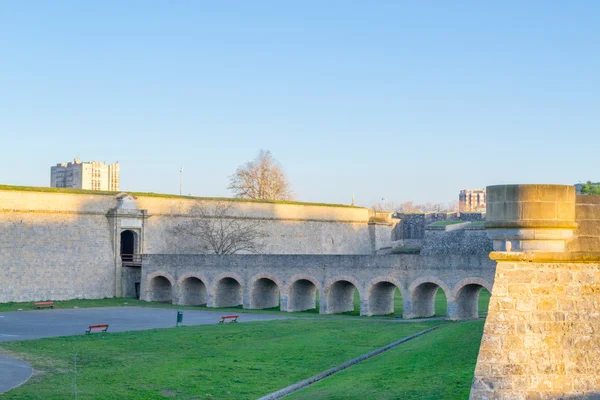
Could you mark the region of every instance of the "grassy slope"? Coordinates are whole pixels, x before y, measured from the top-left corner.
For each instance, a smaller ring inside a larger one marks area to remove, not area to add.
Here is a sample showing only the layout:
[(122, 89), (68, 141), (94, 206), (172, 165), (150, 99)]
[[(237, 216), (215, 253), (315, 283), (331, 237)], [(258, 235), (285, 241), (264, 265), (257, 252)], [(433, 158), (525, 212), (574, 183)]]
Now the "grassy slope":
[(0, 350), (11, 352), (31, 362), (37, 373), (28, 383), (4, 395), (2, 399), (56, 399), (73, 398), (74, 378), (73, 356), (77, 353), (77, 392), (81, 399), (159, 399), (166, 395), (174, 395), (182, 399), (203, 398), (207, 397), (245, 399), (255, 398), (303, 379), (400, 338), (435, 325), (438, 321), (409, 324), (348, 320), (313, 321), (305, 320), (276, 321), (189, 327), (130, 332), (87, 335), (27, 341), (0, 343)]
[(74, 194), (102, 195), (113, 196), (123, 192), (136, 196), (147, 197), (152, 197), (169, 198), (191, 200), (221, 201), (248, 202), (278, 204), (288, 204), (295, 205), (316, 206), (337, 207), (363, 209), (366, 207), (363, 207), (341, 204), (318, 203), (308, 202), (303, 202), (288, 200), (249, 199), (241, 198), (204, 197), (186, 196), (171, 194), (165, 194), (150, 192), (136, 192), (122, 191), (116, 192), (65, 188), (43, 187), (26, 186), (4, 185), (0, 184), (0, 191), (17, 191)]
[(468, 399), (483, 328), (483, 321), (474, 321), (445, 327), (413, 340), (387, 352), (343, 371), (289, 397), (291, 399), (329, 400), (342, 399), (405, 399)]
[[(271, 309), (261, 310), (244, 310), (239, 307), (235, 308), (225, 308), (217, 309), (194, 306), (178, 306), (169, 304), (140, 301), (135, 299), (119, 298), (108, 298), (103, 299), (55, 301), (55, 308), (72, 308), (76, 306), (80, 308), (100, 307), (129, 306), (155, 307), (185, 309), (208, 310), (233, 311), (237, 312), (270, 313), (279, 312), (279, 307)], [(35, 310), (34, 302), (23, 302), (19, 303), (0, 303), (0, 312), (23, 310)], [(446, 315), (446, 298), (442, 290), (438, 290), (435, 304), (436, 316), (442, 316)], [(480, 294), (479, 301), (479, 311), (480, 315), (486, 315), (490, 294), (485, 288)], [(402, 316), (403, 301), (399, 290), (396, 290), (394, 301), (395, 316)], [(359, 315), (360, 303), (360, 298), (356, 290), (354, 300), (355, 310), (342, 315), (348, 315), (355, 316)], [(318, 314), (318, 299), (317, 301), (317, 309), (296, 313), (290, 313), (294, 315)]]

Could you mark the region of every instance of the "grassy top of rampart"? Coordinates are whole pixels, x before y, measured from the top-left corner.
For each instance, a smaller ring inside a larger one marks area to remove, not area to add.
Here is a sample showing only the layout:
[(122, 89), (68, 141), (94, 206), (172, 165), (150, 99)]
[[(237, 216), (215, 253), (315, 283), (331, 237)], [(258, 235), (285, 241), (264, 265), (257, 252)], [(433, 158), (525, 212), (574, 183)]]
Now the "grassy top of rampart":
[(440, 220), (442, 221), (437, 221), (429, 225), (430, 226), (436, 227), (441, 226), (445, 226), (457, 224), (466, 222), (468, 221), (460, 220)]
[(282, 204), (306, 206), (314, 206), (337, 207), (360, 209), (364, 209), (364, 207), (359, 207), (350, 205), (293, 201), (287, 200), (260, 200), (240, 198), (208, 197), (185, 196), (172, 194), (164, 194), (151, 192), (111, 191), (102, 191), (66, 188), (42, 187), (27, 186), (5, 185), (0, 184), (0, 191), (13, 191), (36, 192), (68, 194), (101, 195), (114, 196), (120, 193), (127, 193), (137, 197), (151, 197), (190, 200), (221, 201), (244, 202), (271, 204)]

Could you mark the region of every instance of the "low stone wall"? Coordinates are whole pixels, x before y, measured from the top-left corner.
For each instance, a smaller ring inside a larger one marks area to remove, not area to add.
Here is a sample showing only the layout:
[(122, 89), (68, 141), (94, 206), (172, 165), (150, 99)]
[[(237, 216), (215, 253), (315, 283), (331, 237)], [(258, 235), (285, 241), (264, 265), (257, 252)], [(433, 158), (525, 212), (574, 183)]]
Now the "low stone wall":
[(460, 255), (468, 255), (472, 254), (487, 255), (492, 251), (492, 241), (487, 237), (484, 227), (471, 228), (471, 225), (455, 224), (461, 225), (460, 229), (456, 229), (448, 231), (442, 230), (428, 229), (421, 247), (421, 254), (426, 256), (429, 255), (451, 254)]

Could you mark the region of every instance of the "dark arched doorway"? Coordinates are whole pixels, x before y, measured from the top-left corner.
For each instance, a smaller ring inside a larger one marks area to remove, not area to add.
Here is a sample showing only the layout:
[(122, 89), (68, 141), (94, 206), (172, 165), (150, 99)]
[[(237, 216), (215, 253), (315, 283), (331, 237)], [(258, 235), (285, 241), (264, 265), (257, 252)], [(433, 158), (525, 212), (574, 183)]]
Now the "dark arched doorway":
[(130, 230), (126, 230), (121, 233), (121, 255), (132, 255), (136, 252), (134, 250), (135, 248), (135, 233)]
[(141, 265), (141, 255), (137, 254), (137, 233), (130, 230), (125, 230), (121, 232), (120, 239), (120, 253), (122, 264), (122, 291), (124, 297), (135, 297), (139, 299), (140, 295)]

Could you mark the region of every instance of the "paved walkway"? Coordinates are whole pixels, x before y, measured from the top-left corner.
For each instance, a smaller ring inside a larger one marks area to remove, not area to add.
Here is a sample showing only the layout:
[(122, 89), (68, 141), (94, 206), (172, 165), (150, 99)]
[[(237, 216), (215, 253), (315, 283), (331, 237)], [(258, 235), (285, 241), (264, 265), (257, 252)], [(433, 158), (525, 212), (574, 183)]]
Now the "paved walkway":
[(29, 364), (24, 361), (4, 355), (0, 355), (0, 394), (1, 394), (26, 382), (33, 374), (33, 370)]
[[(100, 308), (65, 309), (51, 309), (17, 312), (0, 312), (0, 342), (9, 341), (38, 339), (47, 337), (80, 335), (84, 334), (88, 326), (94, 324), (106, 323), (110, 324), (109, 331), (114, 332), (174, 327), (176, 323), (177, 310), (171, 309), (136, 307), (106, 307)], [(33, 372), (31, 366), (24, 361), (15, 358), (0, 354), (0, 394), (5, 392), (22, 384), (30, 378)], [(217, 324), (223, 311), (205, 311), (183, 310), (183, 325)], [(238, 321), (242, 322), (282, 319), (287, 317), (274, 315), (242, 313)]]
[[(47, 337), (79, 335), (84, 334), (89, 325), (106, 323), (110, 325), (109, 332), (114, 332), (175, 327), (176, 321), (177, 309), (172, 309), (137, 307), (104, 307), (102, 308), (61, 309), (48, 309), (29, 311), (0, 313), (0, 342), (8, 341), (37, 339)], [(225, 312), (221, 311), (207, 311), (183, 310), (183, 325), (194, 325), (215, 324)], [(289, 318), (285, 316), (266, 314), (241, 313), (238, 322), (262, 321)]]

